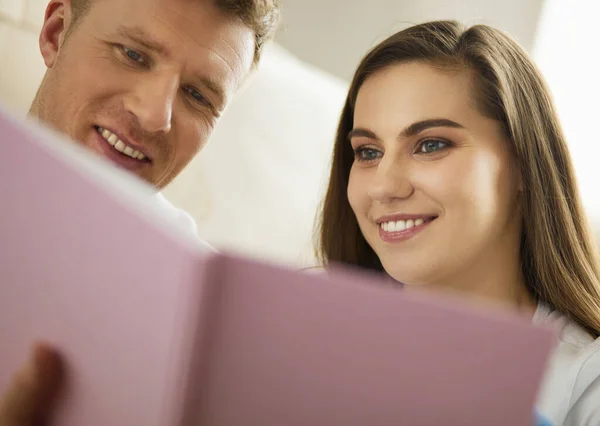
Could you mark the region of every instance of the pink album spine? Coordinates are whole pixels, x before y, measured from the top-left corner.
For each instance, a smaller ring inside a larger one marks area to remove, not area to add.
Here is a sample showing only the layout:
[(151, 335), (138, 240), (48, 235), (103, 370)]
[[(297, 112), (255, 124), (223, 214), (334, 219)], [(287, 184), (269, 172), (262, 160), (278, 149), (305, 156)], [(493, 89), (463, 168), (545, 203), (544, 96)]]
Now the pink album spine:
[(197, 426), (205, 424), (207, 414), (205, 407), (205, 392), (210, 386), (211, 360), (214, 340), (218, 331), (218, 322), (224, 295), (222, 285), (223, 270), (226, 266), (227, 258), (218, 254), (213, 254), (201, 265), (198, 281), (202, 287), (200, 293), (196, 313), (197, 314), (195, 331), (191, 343), (191, 352), (188, 365), (186, 369), (188, 373), (182, 380), (183, 388), (183, 393), (180, 422), (175, 423), (179, 426)]

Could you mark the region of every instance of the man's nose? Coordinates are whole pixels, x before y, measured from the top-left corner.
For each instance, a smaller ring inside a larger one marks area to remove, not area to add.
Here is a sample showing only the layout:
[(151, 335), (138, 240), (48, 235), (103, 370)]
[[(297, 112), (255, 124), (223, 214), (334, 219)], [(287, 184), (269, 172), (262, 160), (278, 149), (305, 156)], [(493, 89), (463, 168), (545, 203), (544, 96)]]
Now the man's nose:
[(125, 107), (127, 111), (136, 117), (139, 124), (144, 131), (151, 133), (167, 133), (171, 130), (174, 102), (176, 101), (179, 84), (179, 78), (172, 75), (150, 75), (150, 74), (139, 79), (132, 94), (125, 100)]

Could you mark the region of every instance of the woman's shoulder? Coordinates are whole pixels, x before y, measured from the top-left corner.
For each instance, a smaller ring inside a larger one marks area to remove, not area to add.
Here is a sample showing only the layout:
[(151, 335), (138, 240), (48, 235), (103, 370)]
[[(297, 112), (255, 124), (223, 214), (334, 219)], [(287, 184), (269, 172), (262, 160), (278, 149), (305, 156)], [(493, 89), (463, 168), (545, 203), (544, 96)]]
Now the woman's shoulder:
[(540, 304), (534, 318), (534, 323), (553, 326), (557, 328), (559, 335), (559, 339), (550, 359), (539, 397), (538, 406), (541, 412), (552, 420), (553, 424), (570, 425), (599, 424), (590, 422), (589, 418), (600, 422), (600, 338), (596, 339), (579, 326), (561, 315)]

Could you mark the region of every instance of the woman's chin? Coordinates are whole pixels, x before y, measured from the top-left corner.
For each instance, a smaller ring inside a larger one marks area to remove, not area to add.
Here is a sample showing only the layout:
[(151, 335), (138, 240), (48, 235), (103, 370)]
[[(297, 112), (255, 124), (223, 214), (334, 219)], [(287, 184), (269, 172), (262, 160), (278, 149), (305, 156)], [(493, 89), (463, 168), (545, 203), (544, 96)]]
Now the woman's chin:
[(397, 281), (407, 286), (416, 287), (426, 287), (435, 282), (435, 278), (436, 274), (430, 262), (423, 262), (423, 264), (417, 260), (409, 262), (398, 262), (393, 259), (387, 260), (382, 258), (382, 264), (387, 274), (396, 281)]

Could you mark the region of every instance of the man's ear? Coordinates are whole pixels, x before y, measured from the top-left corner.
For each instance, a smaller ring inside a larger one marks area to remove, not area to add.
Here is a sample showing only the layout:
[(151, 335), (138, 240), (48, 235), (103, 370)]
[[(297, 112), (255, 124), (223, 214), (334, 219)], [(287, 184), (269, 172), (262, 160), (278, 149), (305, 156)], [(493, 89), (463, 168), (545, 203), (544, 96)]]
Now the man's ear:
[(56, 62), (58, 55), (63, 44), (66, 33), (72, 21), (71, 14), (71, 0), (51, 0), (47, 6), (43, 24), (39, 39), (40, 51), (44, 59), (45, 64), (49, 68), (53, 67)]

